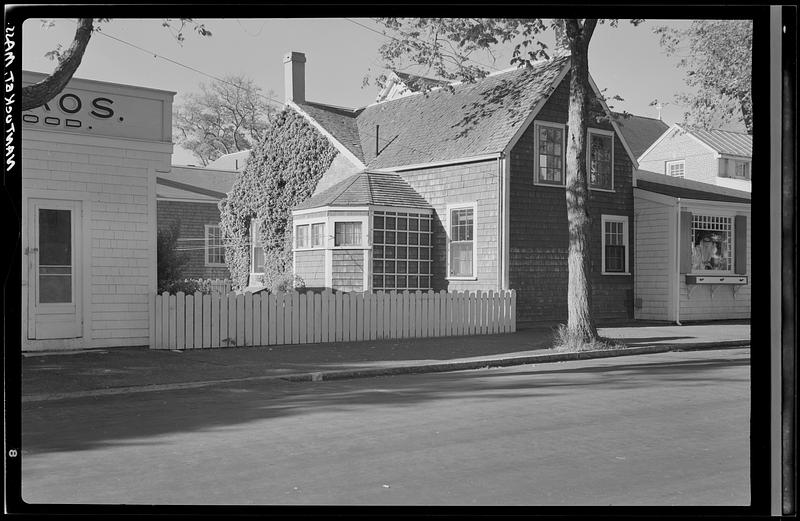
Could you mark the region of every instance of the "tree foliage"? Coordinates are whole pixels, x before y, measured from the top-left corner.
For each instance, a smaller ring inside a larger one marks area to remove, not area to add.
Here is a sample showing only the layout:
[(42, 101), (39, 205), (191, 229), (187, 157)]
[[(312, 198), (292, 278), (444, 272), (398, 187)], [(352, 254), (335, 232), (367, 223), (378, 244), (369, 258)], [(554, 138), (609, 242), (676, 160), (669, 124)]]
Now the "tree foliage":
[(221, 216), (220, 227), (226, 246), (226, 259), (234, 286), (239, 290), (247, 286), (250, 269), (250, 243), (249, 232), (251, 220), (256, 219), (261, 233), (257, 239), (264, 249), (266, 270), (264, 285), (272, 287), (276, 281), (284, 280), (292, 271), (292, 241), (291, 208), (311, 195), (323, 173), (328, 169), (337, 152), (331, 143), (296, 112), (287, 108), (277, 114), (267, 127), (264, 138), (253, 150), (244, 171), (236, 180), (228, 196), (219, 203)]
[[(568, 52), (571, 56), (570, 89), (566, 162), (566, 202), (569, 225), (568, 278), (568, 318), (567, 329), (572, 337), (584, 342), (593, 341), (598, 336), (591, 312), (590, 249), (588, 243), (590, 216), (588, 205), (588, 179), (585, 162), (587, 118), (592, 92), (588, 79), (588, 48), (596, 26), (602, 22), (616, 27), (619, 20), (579, 19), (423, 18), (378, 18), (391, 38), (378, 49), (387, 68), (397, 70), (416, 65), (423, 68), (422, 75), (434, 75), (447, 80), (474, 82), (490, 73), (475, 57), (493, 58), (501, 46), (514, 46), (510, 64), (529, 67), (533, 61), (550, 58), (552, 52), (541, 38), (546, 31), (554, 31), (557, 51)], [(387, 78), (382, 75), (376, 79), (381, 86)], [(629, 21), (636, 25), (642, 21), (637, 19)]]
[[(102, 30), (100, 25), (110, 20), (106, 18), (93, 19), (89, 18), (78, 18), (75, 36), (65, 52), (61, 45), (45, 54), (49, 59), (57, 61), (57, 65), (53, 72), (41, 81), (21, 88), (21, 111), (33, 109), (43, 105), (51, 100), (63, 90), (71, 79), (81, 62), (93, 32)], [(190, 18), (181, 18), (176, 21), (172, 19), (162, 19), (162, 26), (166, 28), (171, 32), (178, 43), (182, 43), (185, 39), (184, 32), (187, 25), (201, 36), (211, 36), (211, 32), (202, 24), (196, 22)], [(47, 28), (55, 23), (51, 20), (44, 20), (43, 25)]]
[(190, 93), (185, 96), (183, 102), (176, 105), (174, 112), (174, 125), (178, 144), (193, 153), (203, 166), (223, 155), (233, 152), (251, 149), (263, 139), (268, 127), (269, 120), (274, 117), (277, 111), (270, 99), (271, 92), (266, 96), (261, 93), (261, 89), (252, 79), (242, 75), (230, 75), (209, 84), (200, 83), (200, 93)]
[(659, 26), (653, 31), (660, 36), (660, 44), (669, 56), (681, 56), (678, 66), (686, 71), (686, 85), (692, 88), (692, 92), (679, 93), (675, 100), (689, 109), (684, 114), (685, 123), (712, 129), (731, 122), (741, 122), (752, 135), (752, 20), (698, 20), (692, 22), (688, 28), (682, 29)]

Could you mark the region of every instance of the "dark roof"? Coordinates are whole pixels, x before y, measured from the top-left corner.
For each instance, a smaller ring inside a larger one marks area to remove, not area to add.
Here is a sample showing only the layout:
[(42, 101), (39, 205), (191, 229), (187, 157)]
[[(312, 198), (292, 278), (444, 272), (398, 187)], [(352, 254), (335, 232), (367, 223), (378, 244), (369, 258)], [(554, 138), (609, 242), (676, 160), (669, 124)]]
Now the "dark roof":
[(698, 128), (689, 127), (685, 129), (698, 139), (718, 152), (722, 154), (745, 157), (752, 157), (752, 136), (747, 134), (717, 129), (706, 130)]
[(668, 176), (646, 171), (636, 170), (636, 187), (646, 191), (679, 198), (742, 203), (751, 203), (751, 197), (750, 193), (706, 183)]
[(157, 198), (182, 198), (215, 201), (225, 198), (231, 189), (238, 174), (234, 171), (172, 165), (170, 172), (159, 172), (156, 178)]
[(626, 117), (619, 113), (614, 113), (615, 119), (620, 131), (635, 157), (637, 158), (668, 130), (669, 126), (660, 119), (634, 115), (629, 115)]
[(318, 103), (305, 101), (307, 102), (295, 103), (310, 116), (359, 159), (363, 157), (361, 148), (362, 144), (359, 138), (356, 122), (356, 117), (360, 111)]
[(293, 208), (295, 210), (315, 208), (326, 206), (341, 206), (345, 207), (374, 205), (385, 206), (408, 207), (431, 209), (431, 205), (423, 198), (404, 180), (398, 174), (367, 172), (363, 172), (348, 177), (336, 184), (314, 195)]
[(556, 88), (555, 81), (568, 63), (569, 56), (561, 56), (548, 61), (539, 62), (530, 68), (518, 68), (491, 75), (475, 83), (454, 84), (452, 93), (449, 88), (438, 88), (423, 94), (414, 94), (370, 105), (359, 110), (352, 110), (315, 103), (305, 103), (297, 105), (327, 130), (370, 169), (386, 168), (473, 157), (502, 151), (538, 103), (546, 98)]

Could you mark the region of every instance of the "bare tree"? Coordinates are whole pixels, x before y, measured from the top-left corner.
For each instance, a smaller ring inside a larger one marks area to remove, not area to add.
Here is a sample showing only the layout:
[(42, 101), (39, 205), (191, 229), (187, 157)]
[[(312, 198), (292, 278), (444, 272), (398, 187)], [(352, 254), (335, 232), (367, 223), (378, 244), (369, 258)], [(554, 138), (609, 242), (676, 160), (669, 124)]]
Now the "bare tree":
[(176, 106), (174, 113), (174, 125), (177, 131), (178, 144), (193, 153), (204, 166), (222, 155), (233, 152), (251, 149), (264, 138), (269, 123), (277, 112), (276, 106), (280, 103), (271, 100), (275, 96), (271, 91), (266, 95), (261, 94), (261, 90), (252, 79), (242, 75), (230, 75), (209, 84), (200, 83), (200, 93), (188, 93), (182, 104)]

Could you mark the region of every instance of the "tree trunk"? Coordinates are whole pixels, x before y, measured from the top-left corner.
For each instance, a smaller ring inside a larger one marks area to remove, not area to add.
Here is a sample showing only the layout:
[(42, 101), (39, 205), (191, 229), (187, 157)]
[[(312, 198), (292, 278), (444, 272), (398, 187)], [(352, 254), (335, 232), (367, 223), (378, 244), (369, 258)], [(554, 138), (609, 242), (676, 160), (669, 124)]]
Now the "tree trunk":
[(590, 89), (588, 78), (588, 40), (576, 21), (567, 21), (567, 33), (569, 37), (571, 56), (571, 64), (566, 161), (566, 197), (569, 232), (568, 268), (568, 321), (567, 326), (571, 338), (587, 342), (597, 338), (596, 328), (591, 313), (590, 252), (589, 245), (590, 223), (588, 204), (588, 184), (586, 162), (586, 151), (588, 105)]
[(72, 43), (52, 74), (40, 82), (21, 88), (21, 110), (26, 111), (43, 105), (51, 100), (65, 88), (80, 64), (93, 30), (93, 18), (79, 18), (78, 26)]

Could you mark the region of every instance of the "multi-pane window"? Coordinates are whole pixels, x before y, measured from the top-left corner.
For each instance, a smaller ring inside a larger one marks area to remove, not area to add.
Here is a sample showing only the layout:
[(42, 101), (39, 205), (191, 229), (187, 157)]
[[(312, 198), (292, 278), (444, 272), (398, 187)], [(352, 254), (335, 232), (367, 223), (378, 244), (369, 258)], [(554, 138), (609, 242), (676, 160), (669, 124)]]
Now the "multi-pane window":
[(726, 272), (733, 271), (733, 241), (734, 233), (732, 217), (704, 215), (693, 215), (691, 231), (692, 251), (692, 271), (704, 271), (709, 270)]
[(325, 223), (316, 223), (311, 225), (311, 247), (320, 247), (324, 246), (324, 237)]
[(221, 231), (218, 225), (205, 225), (205, 240), (206, 262), (207, 265), (225, 265), (225, 250), (223, 241)]
[(335, 246), (360, 246), (362, 243), (362, 226), (361, 222), (335, 222)]
[(612, 170), (613, 166), (613, 135), (589, 132), (588, 136), (589, 148), (588, 158), (589, 164), (589, 173), (590, 187), (611, 190), (613, 186)]
[(627, 273), (626, 258), (627, 260), (627, 219), (623, 217), (603, 216), (602, 222), (603, 228), (603, 273)]
[(296, 225), (295, 230), (296, 248), (309, 248), (309, 225), (305, 225)]
[(449, 258), (449, 277), (475, 277), (474, 257), (475, 249), (474, 240), (474, 230), (475, 224), (473, 207), (450, 209)]
[(536, 177), (537, 183), (554, 184), (560, 185), (564, 183), (564, 129), (560, 127), (541, 124), (536, 126), (537, 168)]
[(680, 160), (678, 161), (674, 161), (666, 162), (666, 175), (674, 177), (684, 178), (685, 174), (685, 160)]
[(743, 161), (735, 161), (734, 164), (735, 165), (734, 176), (741, 179), (750, 179), (750, 163)]
[(373, 216), (373, 239), (372, 286), (374, 290), (427, 290), (431, 288), (431, 216), (426, 214), (374, 211)]
[(265, 260), (263, 248), (260, 243), (259, 236), (259, 230), (260, 228), (256, 219), (252, 219), (250, 229), (251, 261), (251, 273), (264, 273), (265, 269)]

